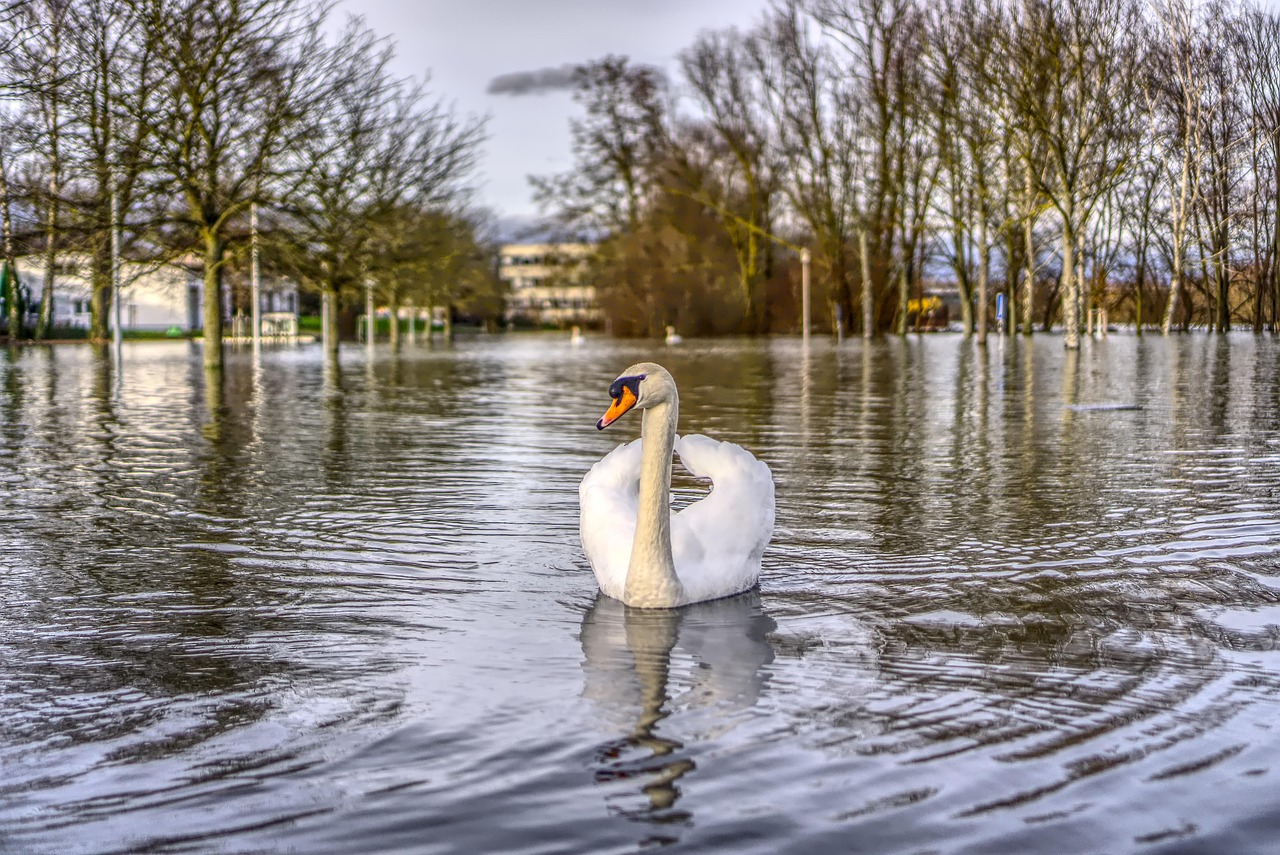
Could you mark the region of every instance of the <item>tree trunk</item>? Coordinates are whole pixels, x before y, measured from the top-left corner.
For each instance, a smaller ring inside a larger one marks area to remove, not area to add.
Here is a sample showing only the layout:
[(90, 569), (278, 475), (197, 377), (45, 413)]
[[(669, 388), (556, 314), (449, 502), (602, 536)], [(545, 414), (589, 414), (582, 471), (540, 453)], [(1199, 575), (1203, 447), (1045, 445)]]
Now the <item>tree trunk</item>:
[(874, 306), (871, 277), (871, 262), (869, 253), (867, 228), (863, 227), (859, 232), (859, 249), (861, 258), (862, 286), (861, 298), (863, 321), (863, 338), (869, 338), (874, 335)]
[(964, 335), (968, 337), (973, 336), (975, 329), (972, 286), (970, 279), (965, 251), (964, 233), (959, 226), (953, 226), (952, 237), (956, 261), (954, 266), (956, 271), (957, 281), (957, 288), (960, 300), (961, 318)]
[(91, 313), (89, 335), (90, 340), (101, 343), (107, 339), (108, 331), (108, 319), (111, 283), (109, 257), (105, 254), (104, 247), (100, 241), (95, 241), (92, 257), (90, 309)]
[(1024, 295), (1022, 303), (1023, 317), (1023, 335), (1030, 337), (1033, 333), (1035, 274), (1035, 256), (1033, 226), (1033, 188), (1031, 167), (1029, 161), (1024, 164), (1024, 189), (1027, 207), (1024, 218), (1024, 279), (1023, 283)]
[(13, 233), (10, 209), (10, 190), (7, 178), (7, 167), (2, 150), (0, 152), (0, 239), (5, 271), (3, 282), (4, 297), (7, 310), (8, 339), (11, 344), (21, 337), (21, 315), (19, 303), (19, 284), (15, 262), (12, 237)]
[(400, 320), (398, 312), (399, 308), (399, 301), (398, 294), (393, 290), (389, 297), (390, 324), (389, 327), (389, 341), (392, 353), (398, 353), (400, 349)]
[(987, 226), (985, 211), (985, 204), (979, 206), (981, 210), (979, 224), (979, 257), (976, 332), (979, 345), (985, 345), (988, 329), (989, 273), (990, 248), (988, 243)]
[(322, 293), (323, 308), (322, 319), (322, 333), (323, 345), (329, 358), (336, 361), (339, 349), (339, 332), (338, 317), (339, 309), (338, 290), (335, 284), (330, 281), (323, 284)]
[(1162, 334), (1167, 336), (1171, 330), (1182, 279), (1181, 260), (1175, 250), (1169, 293), (1162, 322), (1161, 330)]
[(1144, 237), (1140, 243), (1138, 252), (1135, 282), (1135, 334), (1140, 338), (1143, 333), (1143, 292), (1145, 287), (1146, 269), (1146, 238)]
[(1231, 314), (1229, 288), (1230, 284), (1230, 276), (1225, 253), (1225, 249), (1229, 245), (1226, 237), (1220, 229), (1218, 244), (1220, 251), (1215, 267), (1215, 274), (1217, 281), (1217, 332), (1222, 333), (1229, 332), (1231, 327)]
[(1079, 284), (1075, 269), (1076, 237), (1070, 216), (1065, 216), (1063, 228), (1063, 244), (1062, 299), (1064, 334), (1064, 347), (1073, 350), (1079, 347)]
[(49, 208), (46, 223), (45, 250), (45, 267), (38, 318), (34, 336), (37, 341), (47, 337), (52, 326), (54, 290), (54, 272), (56, 260), (58, 221), (58, 205), (57, 196), (58, 190), (56, 177), (50, 177)]
[(1007, 295), (1004, 335), (1013, 337), (1017, 323), (1019, 305), (1017, 296), (1018, 292), (1016, 279), (1017, 259), (1017, 235), (1014, 229), (1006, 227), (1004, 230), (1005, 274), (1004, 290)]
[[(1274, 332), (1277, 327), (1277, 315), (1280, 311), (1280, 212), (1276, 212), (1271, 252), (1270, 302), (1271, 306), (1271, 312), (1269, 328)], [(1280, 200), (1280, 164), (1276, 171), (1276, 198)]]
[(222, 327), (223, 307), (221, 286), (222, 274), (222, 265), (225, 247), (221, 236), (215, 232), (206, 230), (204, 236), (203, 313), (204, 365), (207, 370), (220, 370), (223, 365)]
[(896, 330), (897, 335), (903, 336), (907, 335), (907, 318), (909, 306), (909, 296), (911, 273), (911, 266), (914, 256), (914, 248), (905, 248), (904, 257), (899, 276), (899, 294)]

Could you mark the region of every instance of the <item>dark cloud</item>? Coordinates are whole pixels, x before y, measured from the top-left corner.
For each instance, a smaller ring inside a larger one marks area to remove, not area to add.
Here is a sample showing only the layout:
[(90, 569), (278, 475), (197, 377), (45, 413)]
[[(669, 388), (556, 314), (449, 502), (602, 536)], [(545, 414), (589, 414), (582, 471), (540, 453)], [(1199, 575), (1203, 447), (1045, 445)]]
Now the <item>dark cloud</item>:
[(486, 90), (488, 94), (517, 96), (573, 89), (576, 85), (576, 65), (566, 64), (558, 67), (506, 74), (495, 77), (490, 81)]

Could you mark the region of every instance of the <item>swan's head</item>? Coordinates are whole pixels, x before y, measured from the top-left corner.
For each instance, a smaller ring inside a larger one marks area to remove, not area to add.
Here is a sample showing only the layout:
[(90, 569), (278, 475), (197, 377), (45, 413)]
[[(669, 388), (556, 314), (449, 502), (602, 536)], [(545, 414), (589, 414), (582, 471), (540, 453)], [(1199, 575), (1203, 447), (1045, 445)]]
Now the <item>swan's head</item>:
[(641, 409), (672, 400), (675, 394), (675, 383), (668, 371), (655, 363), (639, 363), (629, 367), (612, 382), (609, 392), (612, 402), (607, 412), (597, 421), (597, 429), (602, 430), (631, 409), (637, 407)]

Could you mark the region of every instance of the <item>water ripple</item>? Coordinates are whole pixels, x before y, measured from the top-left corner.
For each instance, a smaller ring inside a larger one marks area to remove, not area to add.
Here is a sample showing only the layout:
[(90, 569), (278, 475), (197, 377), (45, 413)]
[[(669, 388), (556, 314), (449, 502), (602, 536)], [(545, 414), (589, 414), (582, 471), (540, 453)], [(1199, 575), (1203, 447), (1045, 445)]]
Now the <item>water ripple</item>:
[[(0, 353), (0, 656), (1, 735), (0, 850), (99, 853), (137, 851), (626, 851), (673, 843), (724, 851), (980, 851), (1270, 851), (1280, 816), (1268, 806), (1280, 749), (1271, 715), (1280, 689), (1280, 491), (1277, 344), (1253, 337), (1096, 340), (1074, 355), (1049, 338), (978, 349), (954, 336), (875, 342), (687, 342), (658, 355), (682, 384), (682, 428), (744, 443), (773, 467), (780, 509), (759, 592), (675, 613), (636, 613), (598, 596), (577, 542), (577, 481), (594, 460), (639, 430), (633, 420), (601, 434), (593, 429), (617, 370), (655, 354), (647, 343), (514, 336), (402, 352), (347, 350), (336, 374), (314, 350), (268, 350), (259, 371), (237, 351), (220, 383), (183, 344), (130, 345), (122, 378), (89, 347), (31, 348)], [(705, 486), (676, 477), (676, 505), (695, 501)]]

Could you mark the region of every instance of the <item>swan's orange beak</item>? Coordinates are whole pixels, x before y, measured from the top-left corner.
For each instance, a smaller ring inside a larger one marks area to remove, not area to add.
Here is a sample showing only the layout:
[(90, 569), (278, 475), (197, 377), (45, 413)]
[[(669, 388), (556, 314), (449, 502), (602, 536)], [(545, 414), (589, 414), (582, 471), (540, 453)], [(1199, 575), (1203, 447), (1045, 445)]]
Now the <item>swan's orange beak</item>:
[(630, 387), (624, 385), (618, 397), (614, 399), (607, 412), (597, 421), (597, 429), (602, 430), (608, 426), (632, 408), (637, 403), (637, 397)]

